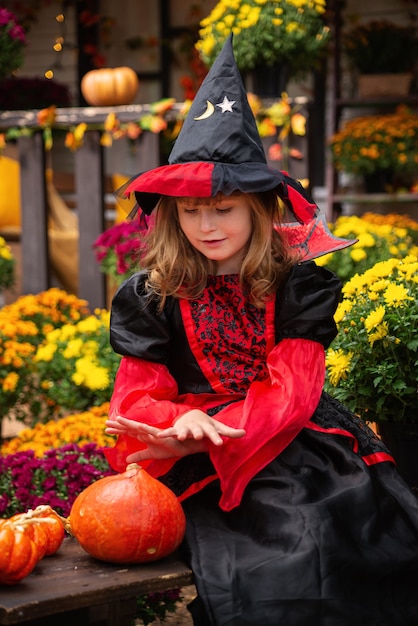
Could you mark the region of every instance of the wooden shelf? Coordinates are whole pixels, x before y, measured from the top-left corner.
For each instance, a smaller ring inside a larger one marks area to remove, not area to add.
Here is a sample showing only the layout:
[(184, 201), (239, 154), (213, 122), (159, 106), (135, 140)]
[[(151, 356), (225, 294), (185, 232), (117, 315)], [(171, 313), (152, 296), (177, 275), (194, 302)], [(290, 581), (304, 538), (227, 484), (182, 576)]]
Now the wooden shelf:
[(372, 98), (340, 98), (336, 100), (336, 106), (342, 108), (358, 108), (394, 106), (401, 104), (405, 104), (414, 105), (418, 104), (418, 94), (414, 94), (414, 95), (386, 97)]
[(379, 194), (363, 193), (358, 194), (352, 193), (341, 193), (333, 195), (333, 202), (343, 203), (374, 204), (403, 203), (418, 202), (418, 193), (377, 193)]

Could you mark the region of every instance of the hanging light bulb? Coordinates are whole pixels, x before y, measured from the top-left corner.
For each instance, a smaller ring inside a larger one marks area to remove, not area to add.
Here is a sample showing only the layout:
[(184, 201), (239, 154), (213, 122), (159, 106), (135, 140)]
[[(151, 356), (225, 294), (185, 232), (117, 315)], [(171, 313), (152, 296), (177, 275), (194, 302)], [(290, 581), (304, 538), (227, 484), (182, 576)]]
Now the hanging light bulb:
[(57, 52), (61, 52), (63, 48), (64, 40), (64, 38), (62, 37), (57, 37), (53, 46), (53, 49)]

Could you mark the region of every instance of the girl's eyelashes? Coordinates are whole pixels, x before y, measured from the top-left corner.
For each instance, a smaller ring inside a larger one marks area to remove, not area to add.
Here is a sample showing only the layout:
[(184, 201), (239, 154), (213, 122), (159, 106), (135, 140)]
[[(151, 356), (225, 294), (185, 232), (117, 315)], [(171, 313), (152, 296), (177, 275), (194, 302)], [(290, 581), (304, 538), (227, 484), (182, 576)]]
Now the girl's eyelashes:
[[(228, 212), (232, 211), (232, 207), (214, 207), (215, 211), (220, 214), (230, 213)], [(199, 210), (198, 208), (190, 207), (184, 207), (180, 209), (185, 213), (190, 214), (192, 214), (198, 212)]]

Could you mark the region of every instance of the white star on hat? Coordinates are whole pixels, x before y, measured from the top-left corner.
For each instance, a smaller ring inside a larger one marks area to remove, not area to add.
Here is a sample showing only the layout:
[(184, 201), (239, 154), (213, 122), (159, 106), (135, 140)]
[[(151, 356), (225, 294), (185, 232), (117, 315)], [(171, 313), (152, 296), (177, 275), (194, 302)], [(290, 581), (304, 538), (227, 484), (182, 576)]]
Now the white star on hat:
[(231, 101), (226, 97), (228, 96), (224, 96), (224, 98), (222, 102), (221, 103), (217, 103), (216, 106), (221, 108), (222, 112), (222, 113), (229, 112), (233, 112), (232, 109), (233, 105), (237, 102), (235, 101)]

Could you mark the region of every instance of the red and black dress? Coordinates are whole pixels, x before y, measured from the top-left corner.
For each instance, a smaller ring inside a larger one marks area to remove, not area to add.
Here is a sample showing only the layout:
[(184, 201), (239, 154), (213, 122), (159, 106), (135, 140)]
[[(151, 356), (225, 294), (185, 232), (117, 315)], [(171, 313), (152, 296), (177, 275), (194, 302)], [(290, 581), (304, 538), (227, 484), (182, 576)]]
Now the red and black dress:
[[(204, 293), (196, 300), (169, 299), (161, 313), (145, 287), (146, 273), (138, 273), (121, 286), (112, 303), (111, 340), (114, 350), (123, 355), (111, 402), (111, 412), (164, 428), (191, 408), (198, 407), (229, 425), (247, 430), (243, 439), (225, 439), (223, 446), (210, 446), (209, 452), (176, 459), (140, 463), (153, 475), (158, 477), (180, 497), (188, 519), (184, 548), (194, 573), (202, 610), (195, 623), (228, 626), (355, 626), (416, 626), (418, 622), (418, 501), (398, 475), (389, 452), (365, 424), (322, 391), (325, 373), (324, 352), (336, 334), (333, 317), (341, 286), (336, 276), (310, 262), (295, 266), (286, 282), (262, 311), (248, 303), (236, 275), (210, 276)], [(115, 470), (124, 471), (127, 455), (144, 445), (128, 437), (120, 437), (115, 447), (106, 453)]]

